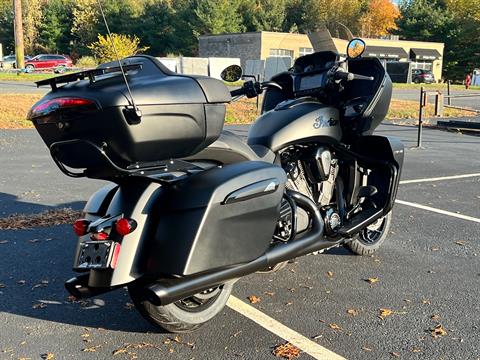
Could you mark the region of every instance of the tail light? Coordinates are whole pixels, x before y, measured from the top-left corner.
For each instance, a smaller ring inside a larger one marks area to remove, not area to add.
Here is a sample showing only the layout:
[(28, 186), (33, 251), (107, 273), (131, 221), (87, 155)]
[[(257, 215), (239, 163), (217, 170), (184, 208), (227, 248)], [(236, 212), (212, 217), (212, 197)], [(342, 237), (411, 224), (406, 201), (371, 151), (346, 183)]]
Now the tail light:
[(82, 219), (78, 219), (80, 220), (76, 220), (73, 225), (73, 229), (76, 235), (79, 237), (86, 235), (88, 231), (88, 227), (90, 223), (88, 220)]
[(128, 235), (136, 229), (137, 225), (136, 221), (130, 219), (122, 218), (118, 220), (117, 220), (115, 224), (115, 229), (118, 234), (122, 236)]
[(68, 109), (89, 110), (94, 110), (98, 109), (98, 108), (95, 102), (91, 100), (83, 98), (64, 97), (62, 98), (58, 98), (52, 99), (42, 100), (36, 103), (31, 109), (28, 114), (27, 118), (31, 120), (49, 115), (59, 110)]

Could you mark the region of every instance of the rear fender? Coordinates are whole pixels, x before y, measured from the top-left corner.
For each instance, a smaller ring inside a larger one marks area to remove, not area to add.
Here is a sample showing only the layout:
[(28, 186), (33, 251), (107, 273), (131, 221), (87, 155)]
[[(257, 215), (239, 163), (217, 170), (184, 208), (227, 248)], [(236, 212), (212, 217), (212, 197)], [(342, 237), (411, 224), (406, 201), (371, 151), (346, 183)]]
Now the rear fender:
[[(143, 273), (139, 267), (142, 263), (139, 259), (141, 250), (152, 228), (150, 222), (155, 216), (150, 216), (154, 211), (153, 207), (161, 191), (161, 185), (146, 178), (138, 179), (119, 185), (108, 185), (95, 193), (87, 203), (84, 210), (85, 216), (88, 220), (92, 221), (104, 216), (111, 216), (122, 215), (127, 218), (134, 219), (137, 224), (136, 229), (131, 233), (121, 238), (121, 249), (119, 254), (116, 268), (112, 270), (90, 270), (88, 286), (93, 287), (113, 287), (129, 283), (141, 277)], [(89, 235), (79, 238), (79, 243), (88, 239)], [(76, 256), (78, 256), (79, 247), (78, 245)]]

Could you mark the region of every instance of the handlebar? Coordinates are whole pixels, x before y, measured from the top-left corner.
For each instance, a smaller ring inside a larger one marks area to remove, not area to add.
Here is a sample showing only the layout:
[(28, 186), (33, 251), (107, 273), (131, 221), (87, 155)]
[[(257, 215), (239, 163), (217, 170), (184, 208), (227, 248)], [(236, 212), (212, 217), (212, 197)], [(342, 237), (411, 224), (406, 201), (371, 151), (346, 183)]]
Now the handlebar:
[(274, 82), (270, 81), (259, 83), (261, 82), (246, 81), (240, 89), (237, 89), (230, 92), (232, 97), (242, 96), (245, 95), (249, 98), (255, 97), (261, 94), (265, 88), (272, 87), (283, 90), (282, 86)]
[(347, 81), (358, 80), (373, 81), (375, 77), (370, 76), (366, 76), (347, 72), (341, 71), (337, 71), (334, 75), (334, 79), (337, 80), (342, 80)]
[(234, 90), (230, 92), (232, 97), (235, 97), (245, 95), (245, 90), (242, 86), (242, 88)]

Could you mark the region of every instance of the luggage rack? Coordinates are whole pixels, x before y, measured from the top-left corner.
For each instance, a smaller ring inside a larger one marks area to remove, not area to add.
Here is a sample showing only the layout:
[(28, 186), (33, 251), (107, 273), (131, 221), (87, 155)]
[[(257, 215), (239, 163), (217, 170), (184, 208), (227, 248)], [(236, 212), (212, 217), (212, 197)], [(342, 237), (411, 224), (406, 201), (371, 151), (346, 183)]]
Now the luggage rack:
[(114, 67), (97, 68), (95, 69), (82, 71), (56, 77), (54, 77), (36, 82), (34, 83), (39, 87), (47, 85), (50, 85), (53, 91), (57, 90), (59, 84), (63, 84), (85, 79), (88, 78), (91, 84), (96, 83), (96, 77), (103, 75), (117, 73), (121, 73), (123, 67), (123, 71), (127, 72), (142, 69), (142, 63), (136, 63), (134, 64), (130, 64), (122, 65), (122, 69), (120, 66)]
[[(203, 170), (202, 168), (186, 161), (174, 159), (145, 163), (137, 163), (124, 167), (118, 165), (111, 159), (105, 151), (103, 146), (99, 146), (90, 141), (76, 139), (74, 140), (69, 140), (53, 143), (50, 147), (50, 153), (55, 163), (64, 174), (70, 177), (77, 178), (88, 177), (92, 178), (105, 179), (133, 176), (140, 176), (144, 177), (154, 175), (165, 174), (169, 174), (173, 172), (180, 172), (188, 174), (193, 171)], [(68, 169), (67, 167), (59, 158), (62, 149), (69, 146), (78, 146), (82, 147), (82, 153), (87, 153), (92, 155), (97, 164), (94, 169), (100, 169), (96, 174), (94, 170), (86, 168), (82, 171), (75, 172)], [(159, 178), (158, 181), (167, 183), (172, 182), (167, 178), (163, 179)]]

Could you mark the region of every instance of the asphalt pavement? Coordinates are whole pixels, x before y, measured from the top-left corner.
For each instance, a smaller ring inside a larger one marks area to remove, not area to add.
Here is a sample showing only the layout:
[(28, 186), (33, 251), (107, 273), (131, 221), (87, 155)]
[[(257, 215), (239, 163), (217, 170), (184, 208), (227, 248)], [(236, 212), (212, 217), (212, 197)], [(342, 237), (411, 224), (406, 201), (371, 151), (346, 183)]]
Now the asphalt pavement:
[(32, 82), (22, 81), (0, 81), (0, 94), (38, 94), (42, 95), (47, 93), (50, 89), (48, 86), (39, 88)]
[[(298, 259), (278, 273), (267, 275), (255, 274), (241, 280), (235, 285), (234, 296), (248, 304), (247, 297), (254, 295), (261, 299), (253, 307), (307, 338), (348, 359), (480, 359), (480, 304), (478, 297), (480, 290), (480, 244), (480, 138), (430, 129), (424, 129), (424, 148), (416, 149), (416, 128), (382, 125), (377, 133), (401, 137), (407, 149), (402, 180), (421, 180), (400, 185), (398, 198), (407, 203), (395, 205), (393, 222), (389, 239), (374, 257), (356, 257), (342, 248), (321, 255), (311, 255)], [(76, 241), (69, 225), (47, 228), (0, 232), (0, 322), (4, 325), (0, 337), (0, 359), (40, 358), (42, 354), (52, 353), (58, 359), (131, 359), (134, 353), (141, 359), (273, 359), (272, 348), (286, 341), (279, 332), (272, 332), (228, 307), (212, 321), (194, 333), (177, 337), (162, 333), (141, 318), (131, 306), (127, 293), (122, 289), (85, 302), (72, 302), (63, 288), (63, 281), (74, 275), (70, 270)], [(0, 217), (15, 213), (37, 213), (47, 209), (69, 206), (80, 209), (90, 194), (101, 185), (100, 181), (66, 178), (54, 165), (45, 146), (33, 130), (0, 131)], [(440, 325), (445, 332), (434, 337), (431, 330)], [(230, 127), (240, 135), (246, 135), (246, 127)], [(391, 314), (382, 318), (380, 309), (392, 310)], [(378, 282), (371, 284), (364, 280), (378, 277)], [(313, 357), (303, 352), (299, 359), (308, 359)], [(457, 177), (464, 174), (476, 174), (469, 177)], [(423, 210), (411, 204), (428, 207)]]

